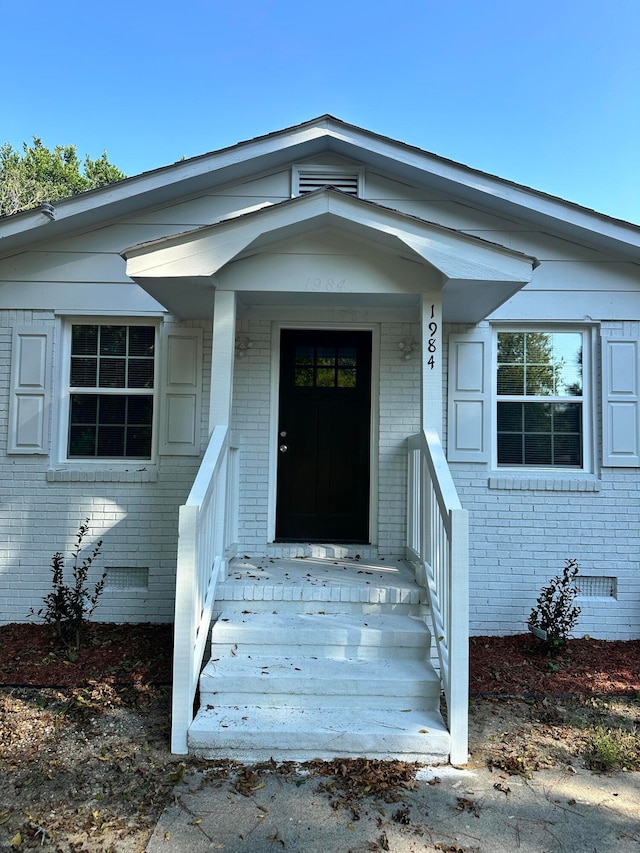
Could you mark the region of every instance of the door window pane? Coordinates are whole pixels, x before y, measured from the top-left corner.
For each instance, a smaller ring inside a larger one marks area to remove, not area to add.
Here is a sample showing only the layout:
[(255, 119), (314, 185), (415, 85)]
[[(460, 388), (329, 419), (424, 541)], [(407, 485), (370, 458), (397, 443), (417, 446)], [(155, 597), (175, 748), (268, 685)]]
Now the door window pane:
[(357, 365), (357, 351), (355, 347), (297, 346), (295, 351), (294, 362), (294, 383), (296, 387), (311, 387), (352, 389), (356, 387)]

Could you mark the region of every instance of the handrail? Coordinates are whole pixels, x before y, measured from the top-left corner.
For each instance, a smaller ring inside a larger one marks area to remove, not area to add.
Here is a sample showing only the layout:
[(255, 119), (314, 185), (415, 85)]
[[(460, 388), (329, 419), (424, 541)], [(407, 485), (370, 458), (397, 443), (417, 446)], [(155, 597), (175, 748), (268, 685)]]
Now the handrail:
[(408, 438), (409, 465), (408, 470), (407, 546), (409, 558), (418, 566), (417, 579), (427, 588), (446, 703), (451, 743), (450, 760), (452, 764), (466, 764), (468, 759), (468, 551), (468, 512), (462, 508), (438, 435), (432, 431), (424, 431)]
[(225, 564), (225, 557), (236, 533), (228, 520), (233, 516), (232, 508), (237, 498), (237, 471), (235, 461), (235, 448), (230, 447), (229, 432), (227, 426), (216, 426), (212, 434), (187, 500), (179, 509), (179, 523), (175, 606), (171, 749), (173, 753), (187, 754), (187, 732), (193, 718), (193, 706), (215, 598), (216, 584)]

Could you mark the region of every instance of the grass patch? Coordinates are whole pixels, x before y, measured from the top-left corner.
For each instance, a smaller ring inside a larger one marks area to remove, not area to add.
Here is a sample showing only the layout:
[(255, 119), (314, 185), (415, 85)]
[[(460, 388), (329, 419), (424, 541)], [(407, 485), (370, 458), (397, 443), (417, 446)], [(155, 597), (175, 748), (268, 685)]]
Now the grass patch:
[(640, 770), (640, 736), (637, 730), (609, 729), (599, 725), (587, 735), (583, 758), (587, 767), (591, 770), (601, 772), (610, 772), (616, 770)]

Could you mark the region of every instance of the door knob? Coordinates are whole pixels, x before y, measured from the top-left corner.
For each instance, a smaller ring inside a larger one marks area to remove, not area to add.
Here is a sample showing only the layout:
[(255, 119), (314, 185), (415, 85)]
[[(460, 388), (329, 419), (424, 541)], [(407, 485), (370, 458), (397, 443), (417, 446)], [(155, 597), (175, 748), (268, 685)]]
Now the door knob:
[(283, 453), (287, 452), (288, 450), (288, 446), (284, 444), (281, 444), (279, 448), (280, 452)]

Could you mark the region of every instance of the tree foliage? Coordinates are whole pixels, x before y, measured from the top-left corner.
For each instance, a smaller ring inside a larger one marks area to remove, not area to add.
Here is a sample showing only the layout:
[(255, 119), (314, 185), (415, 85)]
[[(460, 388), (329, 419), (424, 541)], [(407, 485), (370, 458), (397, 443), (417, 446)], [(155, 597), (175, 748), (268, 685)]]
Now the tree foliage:
[(34, 136), (32, 145), (23, 142), (23, 152), (16, 150), (9, 142), (0, 146), (0, 215), (9, 215), (88, 190), (103, 186), (126, 177), (122, 171), (109, 162), (106, 150), (97, 160), (87, 156), (83, 162), (79, 159), (75, 145), (57, 146), (52, 150), (46, 147), (39, 138)]

